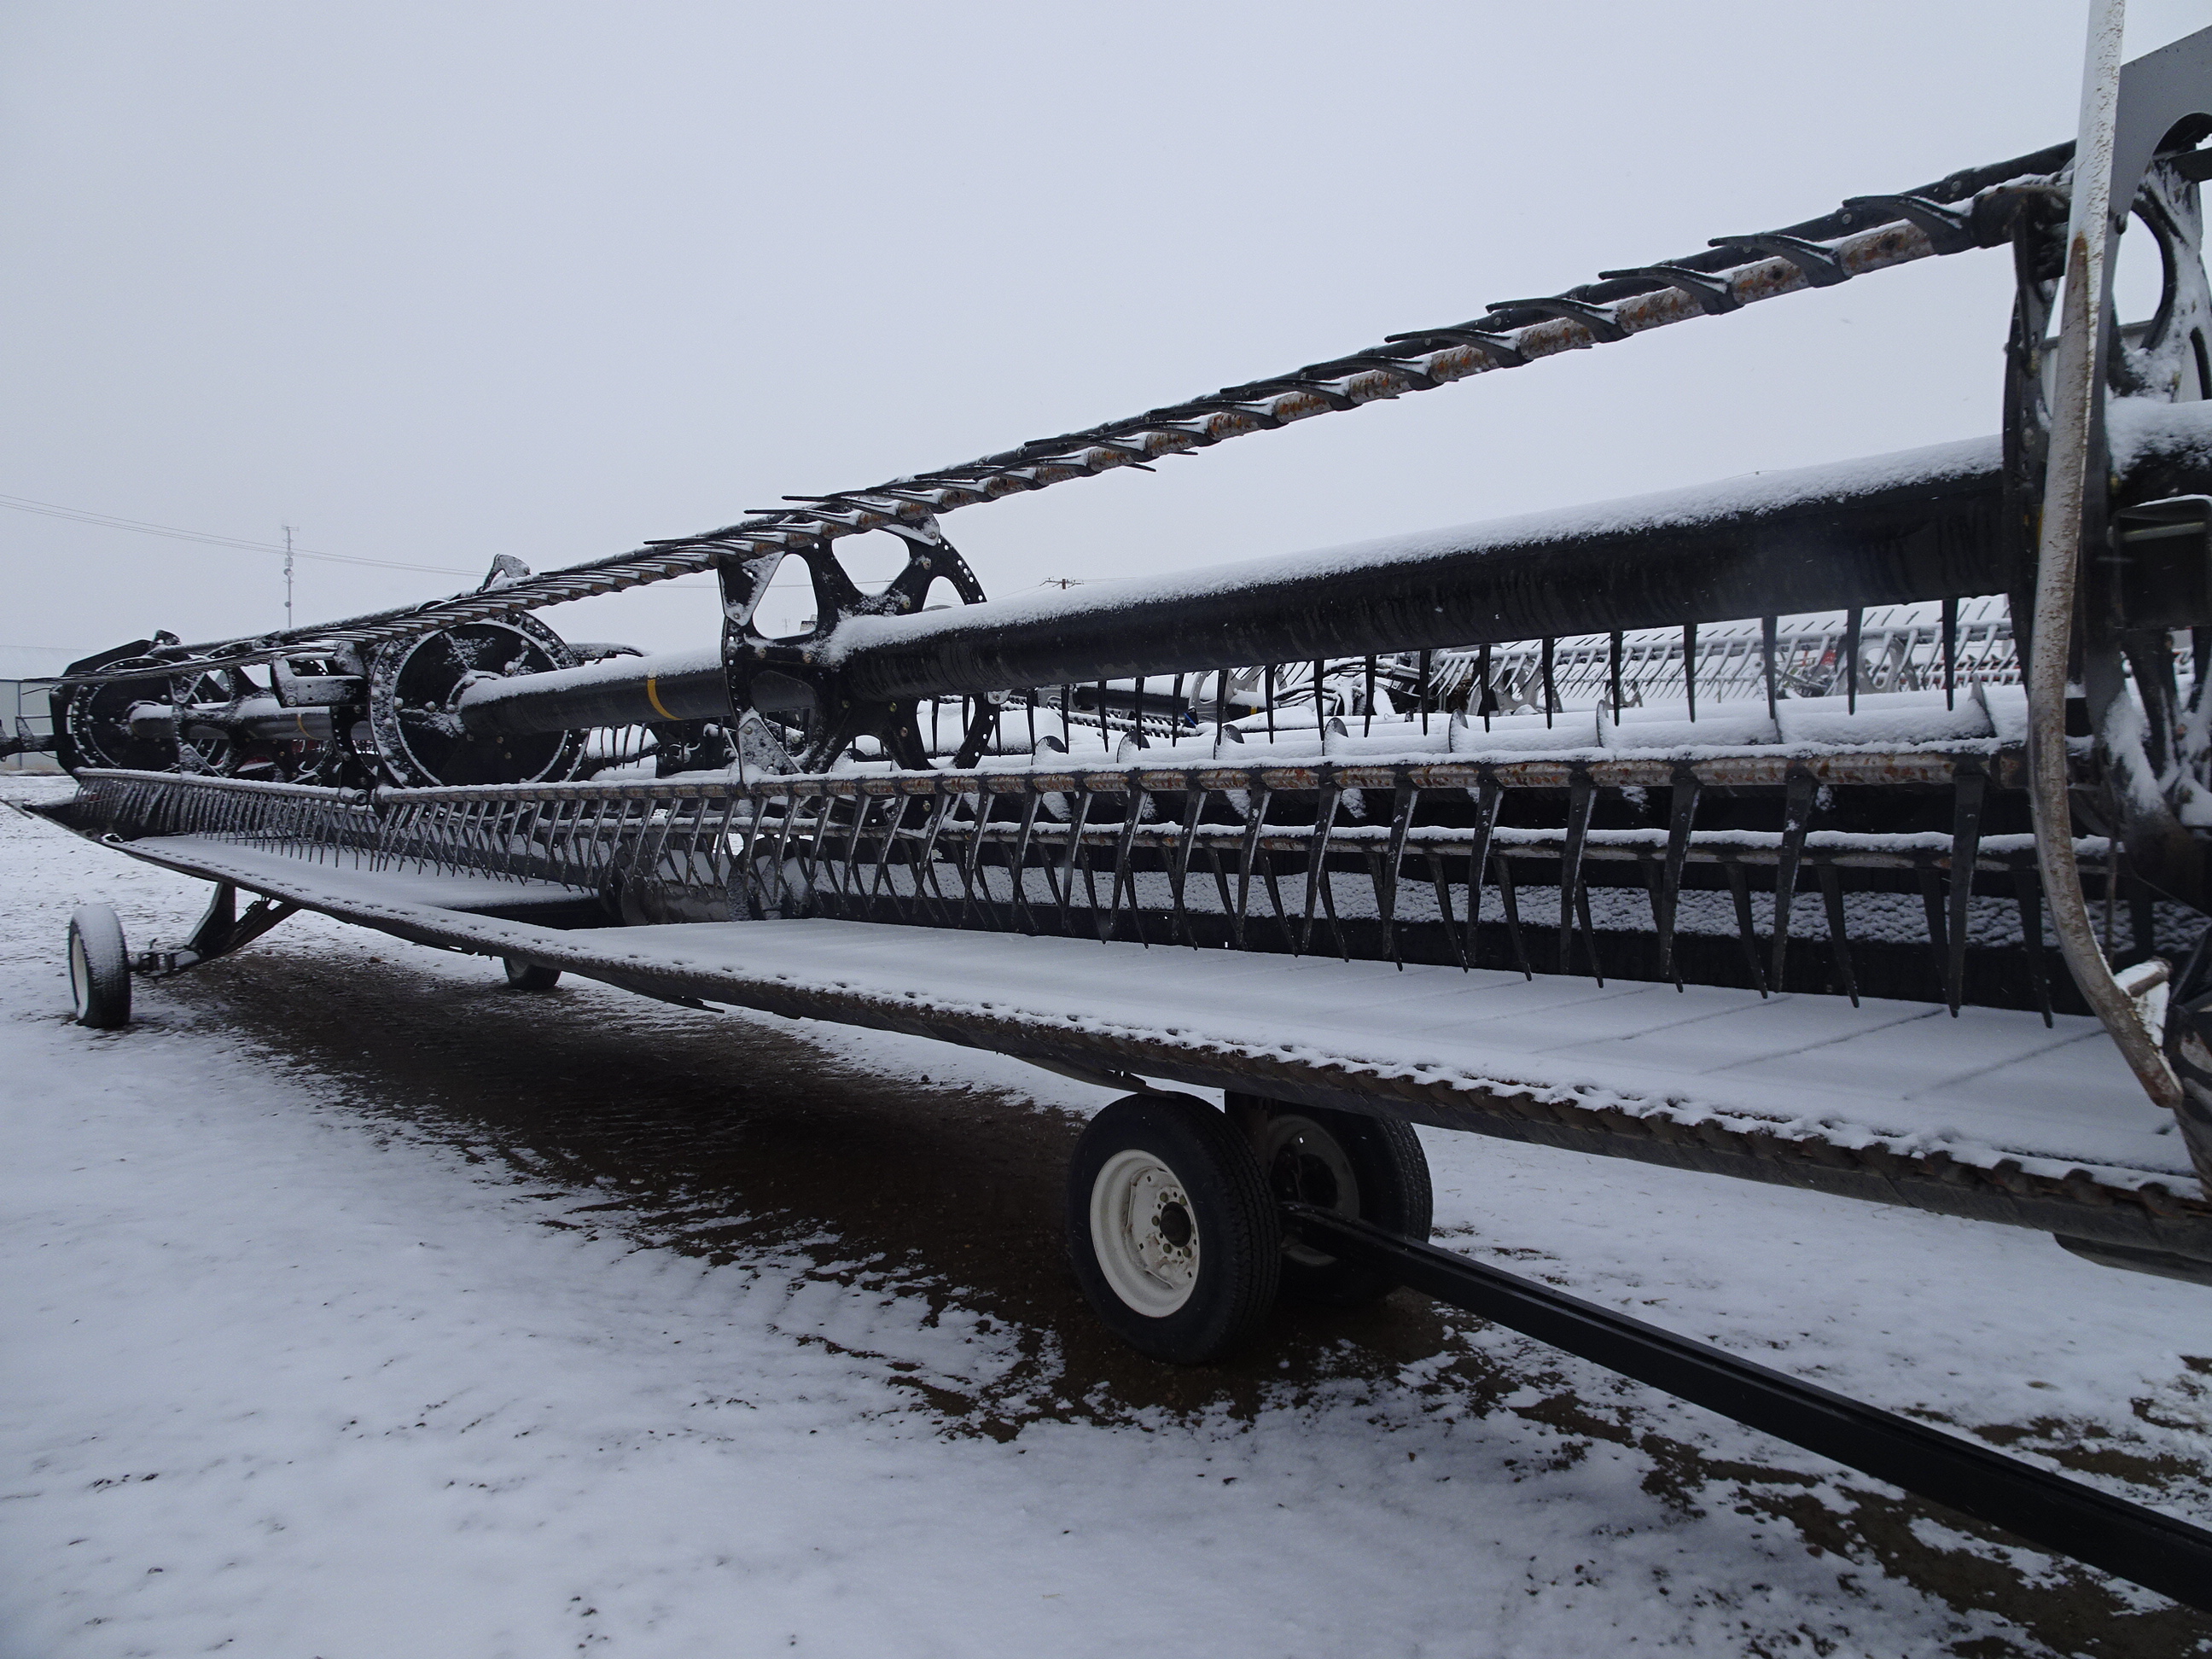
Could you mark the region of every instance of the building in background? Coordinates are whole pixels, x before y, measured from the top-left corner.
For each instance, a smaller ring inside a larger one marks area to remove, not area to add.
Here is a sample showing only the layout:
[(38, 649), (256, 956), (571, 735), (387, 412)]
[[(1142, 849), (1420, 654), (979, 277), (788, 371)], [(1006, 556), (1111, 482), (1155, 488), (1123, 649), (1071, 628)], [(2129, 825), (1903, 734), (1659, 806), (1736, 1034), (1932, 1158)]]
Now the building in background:
[[(60, 672), (79, 654), (63, 648), (0, 645), (0, 733), (15, 734), (18, 718), (29, 721), (33, 732), (49, 734), (52, 728), (46, 687), (28, 683)], [(0, 774), (31, 772), (51, 773), (60, 770), (52, 754), (31, 753), (0, 758)]]

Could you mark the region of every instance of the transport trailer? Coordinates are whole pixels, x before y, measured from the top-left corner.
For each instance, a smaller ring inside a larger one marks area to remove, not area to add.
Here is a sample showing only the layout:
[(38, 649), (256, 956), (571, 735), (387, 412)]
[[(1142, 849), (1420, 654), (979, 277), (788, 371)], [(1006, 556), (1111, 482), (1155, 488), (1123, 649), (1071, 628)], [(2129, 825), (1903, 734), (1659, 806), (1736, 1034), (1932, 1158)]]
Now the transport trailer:
[[(52, 817), (118, 851), (215, 884), (191, 939), (134, 952), (106, 907), (79, 909), (67, 942), (77, 1018), (125, 1025), (133, 978), (187, 972), (306, 908), (420, 944), (492, 957), (525, 989), (576, 974), (654, 998), (892, 1030), (1004, 1054), (1121, 1092), (1084, 1131), (1067, 1177), (1069, 1256), (1100, 1319), (1147, 1355), (1202, 1364), (1250, 1338), (1279, 1297), (1352, 1305), (1412, 1285), (2196, 1607), (2212, 1607), (2212, 1532), (1430, 1245), (1431, 1185), (1413, 1125), (1487, 1134), (2032, 1229), (2100, 1265), (2212, 1285), (2212, 336), (2197, 185), (2212, 168), (2212, 30), (2121, 66), (2117, 4), (2097, 9), (2077, 141), (1747, 237), (1142, 415), (541, 576), (503, 555), (477, 592), (317, 627), (189, 645), (161, 634), (84, 659), (52, 689), (52, 744), (79, 788)], [(946, 512), (1704, 318), (1912, 261), (2005, 250), (2016, 278), (2000, 432), (1984, 441), (1145, 581), (990, 602), (943, 532)], [(719, 639), (661, 657), (562, 641), (534, 611), (699, 570), (720, 585)], [(2160, 251), (2165, 289), (2150, 319), (2113, 314), (2108, 261), (2123, 222)], [(805, 634), (763, 634), (757, 608), (783, 559), (800, 560), (817, 603)], [(904, 568), (872, 593), (847, 576), (836, 543), (868, 532), (897, 538)]]

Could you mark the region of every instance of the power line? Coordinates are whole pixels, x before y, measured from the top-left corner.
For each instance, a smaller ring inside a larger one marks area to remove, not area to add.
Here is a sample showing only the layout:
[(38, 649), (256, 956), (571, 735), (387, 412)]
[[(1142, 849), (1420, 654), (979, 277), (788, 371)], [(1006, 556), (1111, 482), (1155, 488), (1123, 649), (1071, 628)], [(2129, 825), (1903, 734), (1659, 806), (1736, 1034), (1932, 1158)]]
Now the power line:
[(132, 532), (222, 547), (343, 564), (465, 576), (474, 574), (467, 569), (295, 549), (282, 544), (257, 541), (158, 525), (0, 494), (0, 507)]

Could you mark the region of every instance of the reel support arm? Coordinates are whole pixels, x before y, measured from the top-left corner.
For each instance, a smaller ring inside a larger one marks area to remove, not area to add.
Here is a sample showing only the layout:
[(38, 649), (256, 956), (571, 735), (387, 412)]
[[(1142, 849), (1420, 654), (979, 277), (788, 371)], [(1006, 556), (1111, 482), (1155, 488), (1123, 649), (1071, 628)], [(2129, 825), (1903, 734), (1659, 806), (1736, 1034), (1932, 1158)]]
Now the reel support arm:
[(2212, 1181), (2212, 1115), (2188, 1099), (2137, 995), (2114, 974), (2098, 938), (2075, 857), (2065, 722), (2068, 689), (2077, 651), (2097, 708), (2133, 842), (2186, 838), (2164, 803), (2138, 798), (2156, 789), (2137, 743), (2116, 742), (2111, 705), (2122, 698), (2120, 665), (2098, 617), (2083, 618), (2083, 546), (2104, 544), (2109, 523), (2106, 402), (2115, 340), (2111, 272), (2115, 198), (2130, 204), (2158, 143), (2212, 105), (2212, 32), (2191, 37), (2123, 70), (2120, 54), (2125, 0), (2096, 0), (2089, 30), (2069, 213), (2026, 676), (2029, 711), (2030, 798), (2039, 866), (2062, 954), (2072, 977), (2153, 1102), (2178, 1114), (2198, 1170)]

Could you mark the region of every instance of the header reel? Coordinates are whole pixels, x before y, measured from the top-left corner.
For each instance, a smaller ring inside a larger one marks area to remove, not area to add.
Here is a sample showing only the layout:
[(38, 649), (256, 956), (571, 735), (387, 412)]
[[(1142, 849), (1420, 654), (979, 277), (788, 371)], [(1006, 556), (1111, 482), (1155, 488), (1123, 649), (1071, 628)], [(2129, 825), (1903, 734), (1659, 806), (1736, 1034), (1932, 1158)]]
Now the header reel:
[[(817, 772), (864, 740), (902, 765), (927, 766), (929, 756), (915, 698), (863, 698), (824, 660), (822, 647), (848, 619), (919, 614), (941, 582), (962, 606), (982, 604), (986, 596), (972, 570), (945, 537), (933, 515), (917, 522), (897, 519), (882, 526), (905, 545), (906, 561), (900, 571), (876, 593), (863, 594), (828, 539), (810, 540), (782, 551), (729, 560), (718, 568), (724, 615), (723, 650), (729, 709), (757, 712), (792, 771)], [(811, 626), (803, 637), (772, 638), (758, 627), (759, 611), (777, 568), (787, 556), (805, 565), (816, 606)], [(975, 750), (980, 753), (986, 715), (974, 715)], [(783, 770), (769, 755), (765, 769)], [(974, 759), (963, 736), (962, 756)]]
[[(2151, 985), (2212, 913), (2212, 296), (2203, 270), (2198, 183), (2212, 172), (2212, 30), (2144, 58), (2119, 76), (2119, 139), (2051, 148), (1692, 252), (1133, 416), (855, 491), (797, 498), (725, 527), (540, 576), (503, 563), (477, 592), (276, 637), (138, 653), (168, 674), (91, 675), (70, 687), (84, 754), (111, 762), (172, 722), (174, 768), (422, 785), (558, 783), (591, 772), (586, 733), (649, 730), (659, 771), (799, 781), (774, 845), (806, 847), (801, 870), (874, 860), (865, 902), (921, 906), (943, 925), (1034, 926), (1022, 872), (1046, 855), (1059, 929), (1222, 931), (1238, 948), (1305, 950), (1324, 934), (1340, 949), (1516, 969), (2068, 1012), (2091, 1005), (2162, 1105), (2179, 1087), (2144, 1043)], [(2001, 437), (1245, 567), (993, 606), (939, 526), (943, 513), (1699, 319), (1923, 258), (2010, 246), (2018, 281)], [(709, 570), (720, 586), (717, 638), (702, 650), (587, 665), (526, 612)], [(2164, 283), (2152, 317), (2119, 324), (2106, 283), (2051, 338), (2082, 203), (2109, 188), (2156, 247)], [(700, 860), (683, 878), (729, 888), (732, 835), (757, 842), (768, 814), (686, 823)], [(793, 556), (807, 569), (815, 609), (803, 632), (771, 635), (760, 619), (775, 572)], [(896, 770), (902, 804), (880, 817), (823, 805), (825, 775)], [(2083, 550), (2045, 641), (2027, 623), (2053, 563), (2037, 536), (2063, 523)], [(864, 593), (834, 543), (877, 531), (898, 538), (904, 559), (886, 586)], [(1869, 659), (1868, 617), (1890, 606), (1889, 647), (1932, 635), (1910, 694)], [(1029, 772), (1031, 811), (970, 777), (939, 787), (944, 771)], [(1203, 768), (1199, 781), (1094, 782), (1089, 768)], [(2054, 513), (2044, 498), (2065, 448), (2087, 494)], [(1372, 913), (1337, 915), (1332, 874), (1372, 882)], [(1190, 876), (1200, 845), (1220, 855), (1218, 913)], [(2072, 984), (2045, 974), (2045, 921), (2059, 931)], [(2094, 338), (2087, 394), (2052, 372)], [(313, 697), (285, 685), (301, 655), (321, 662)], [(1016, 883), (1001, 914), (979, 899), (993, 871)], [(1705, 670), (1723, 635), (1741, 650), (1716, 686)], [(1417, 884), (1434, 892), (1433, 919), (1397, 910)], [(1673, 683), (1681, 707), (1626, 706)], [(2012, 624), (2002, 649), (1986, 611), (2002, 602)], [(1984, 638), (1962, 662), (1961, 612)], [(957, 708), (957, 746), (928, 739)], [(959, 908), (942, 902), (957, 848)], [(788, 908), (721, 894), (731, 911)]]
[[(70, 664), (51, 695), (57, 755), (66, 769), (166, 771), (278, 782), (414, 787), (562, 782), (586, 774), (586, 731), (481, 737), (464, 728), (457, 711), (465, 691), (505, 677), (547, 673), (579, 665), (580, 654), (535, 617), (519, 613), (383, 641), (373, 648), (313, 641), (210, 668), (166, 632)], [(503, 557), (492, 579), (520, 565)], [(613, 654), (628, 647), (599, 647), (597, 654)]]

